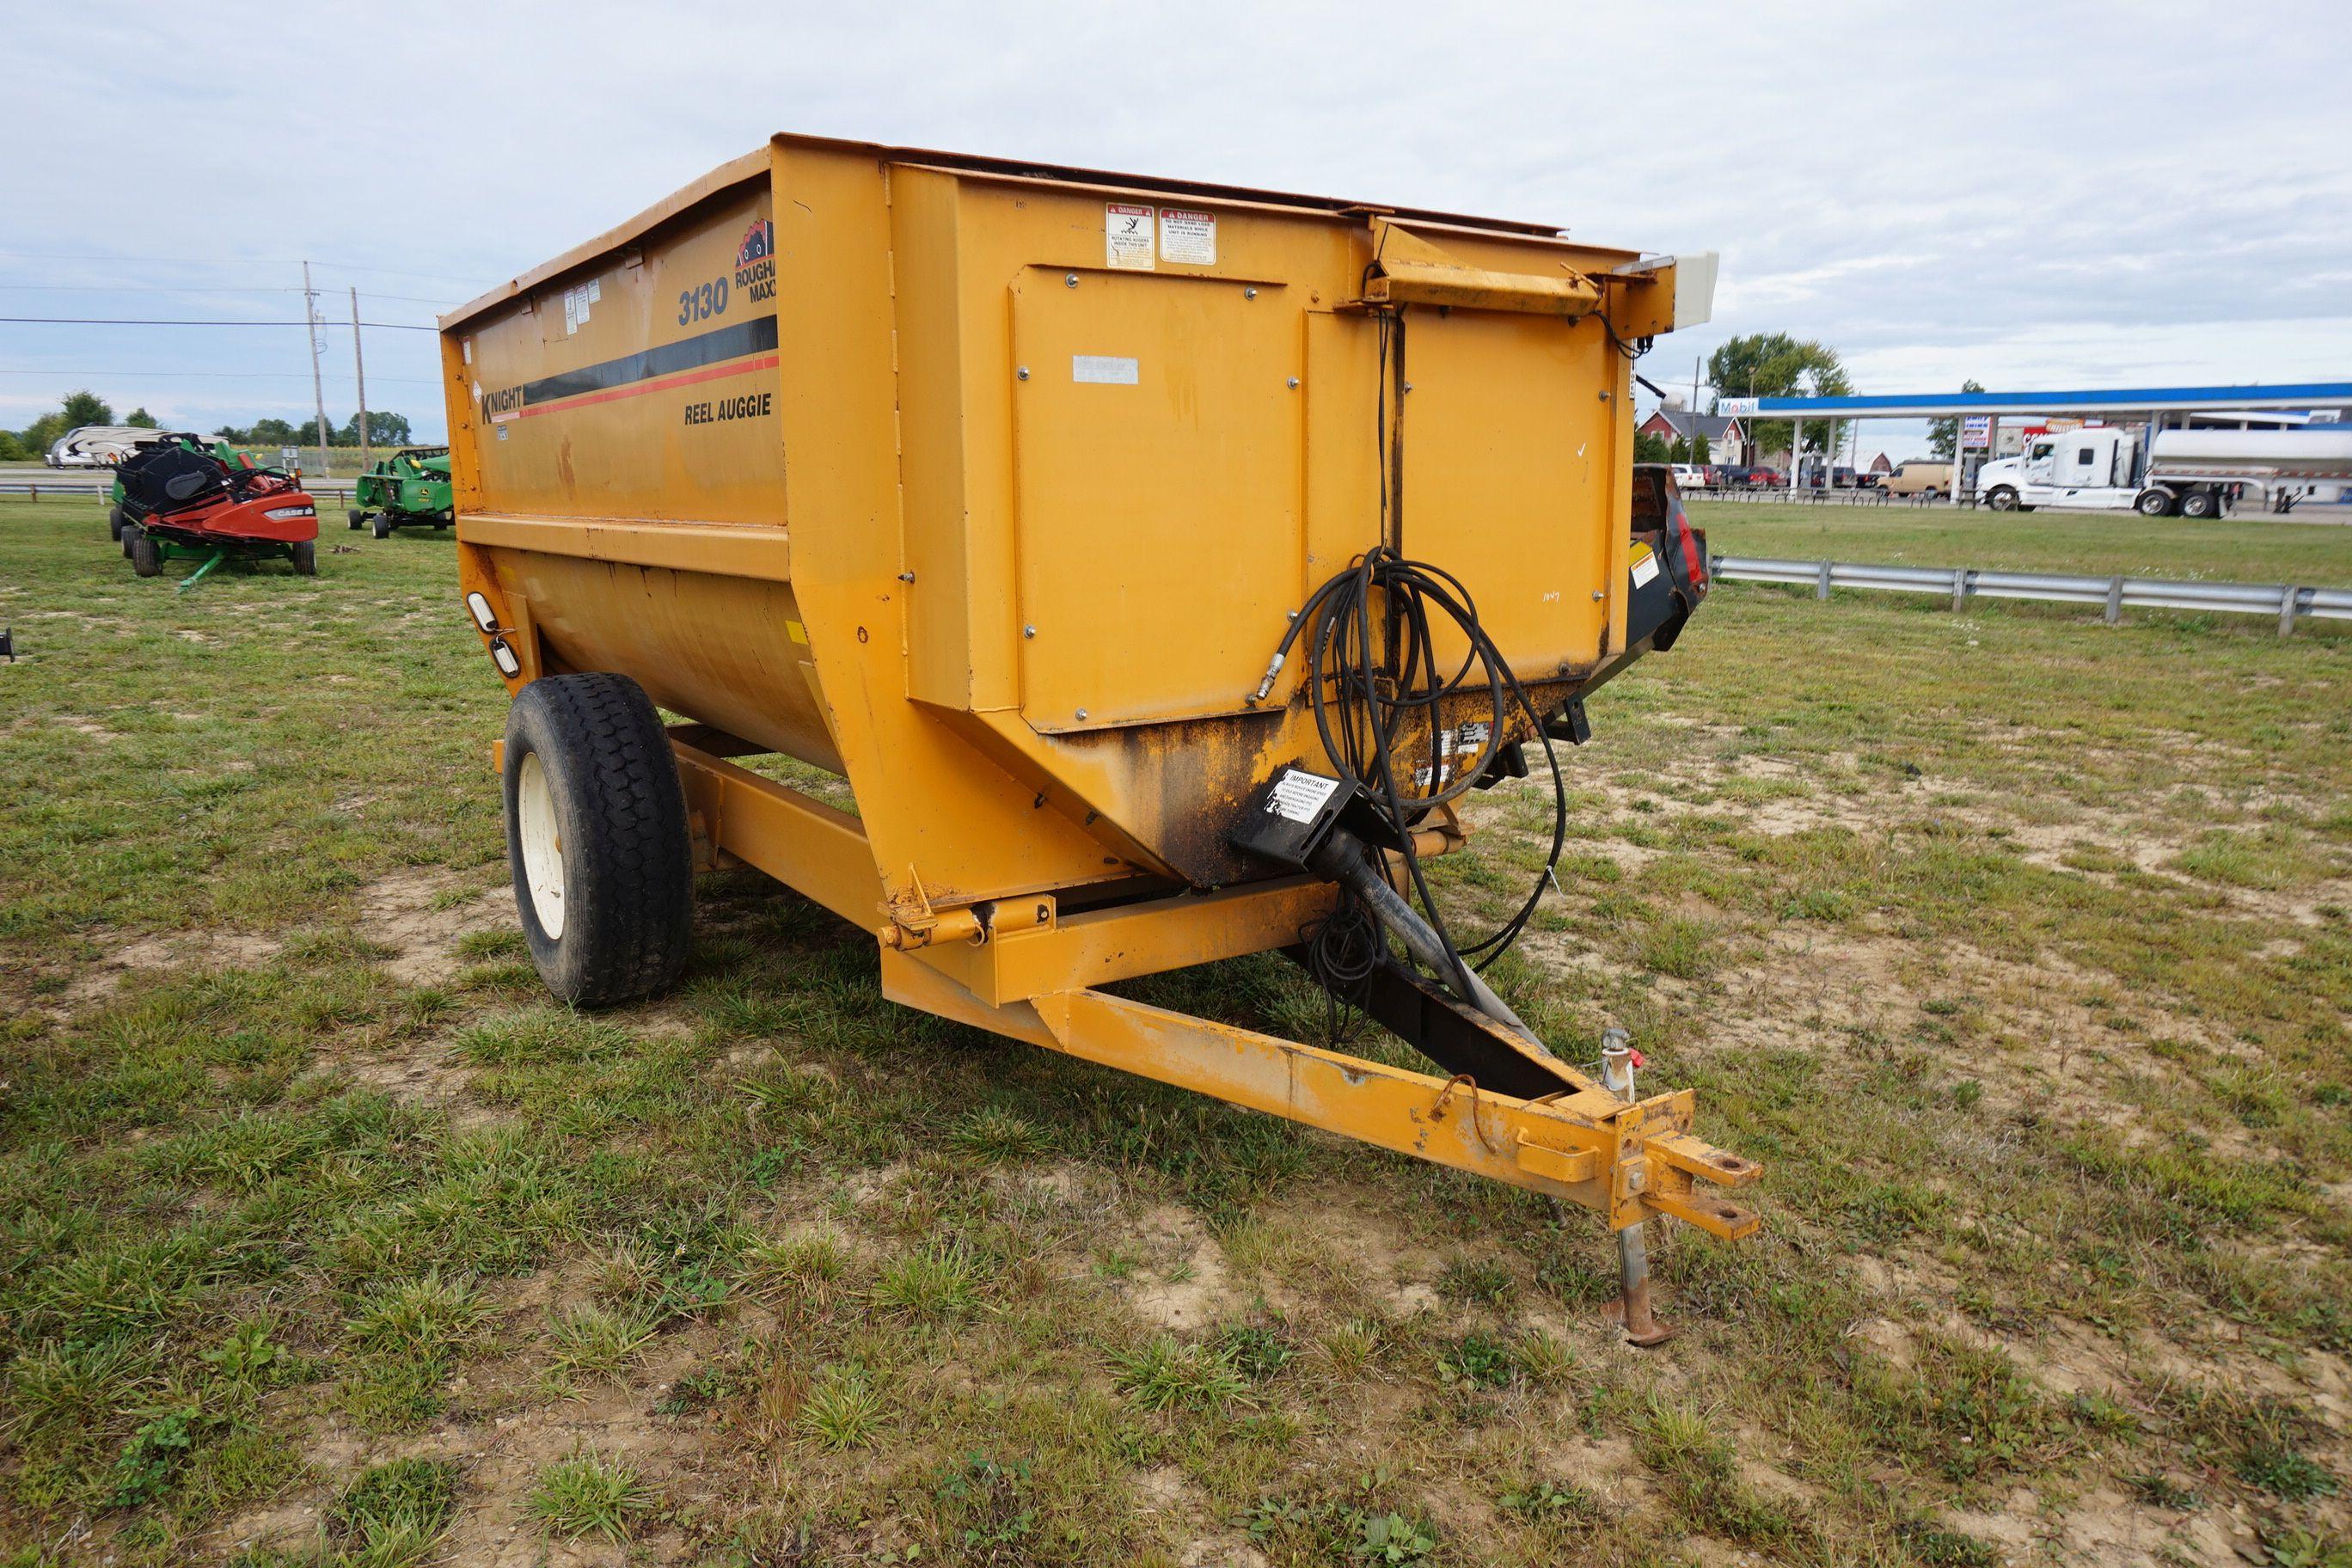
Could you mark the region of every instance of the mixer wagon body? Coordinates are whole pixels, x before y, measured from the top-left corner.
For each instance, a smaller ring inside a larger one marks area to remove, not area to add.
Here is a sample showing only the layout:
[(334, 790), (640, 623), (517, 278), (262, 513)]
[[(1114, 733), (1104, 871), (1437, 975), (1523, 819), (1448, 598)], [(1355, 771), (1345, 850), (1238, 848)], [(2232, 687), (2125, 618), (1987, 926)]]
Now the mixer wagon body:
[[(695, 864), (753, 863), (877, 935), (886, 995), (905, 1003), (1586, 1203), (1622, 1226), (1661, 1211), (1737, 1234), (1753, 1216), (1691, 1197), (1690, 1178), (1754, 1171), (1687, 1138), (1688, 1095), (1629, 1102), (1410, 981), (1388, 999), (1495, 1057), (1466, 1088), (1154, 1010), (1095, 988), (1127, 977), (1290, 944), (1332, 905), (1332, 884), (1235, 847), (1228, 835), (1265, 784), (1285, 766), (1327, 767), (1297, 661), (1255, 701), (1271, 651), (1316, 586), (1381, 543), (1454, 573), (1536, 705), (1553, 712), (1677, 629), (1628, 622), (1645, 553), (1633, 537), (1631, 351), (1712, 293), (1712, 258), (1679, 267), (1535, 226), (807, 138), (782, 137), (444, 320), (443, 347), (463, 588), (494, 659), (514, 692), (551, 674), (624, 674), (687, 723), (672, 730)], [(849, 781), (854, 816), (737, 765), (751, 753), (783, 753)], [(1450, 811), (1431, 842), (1460, 843)]]

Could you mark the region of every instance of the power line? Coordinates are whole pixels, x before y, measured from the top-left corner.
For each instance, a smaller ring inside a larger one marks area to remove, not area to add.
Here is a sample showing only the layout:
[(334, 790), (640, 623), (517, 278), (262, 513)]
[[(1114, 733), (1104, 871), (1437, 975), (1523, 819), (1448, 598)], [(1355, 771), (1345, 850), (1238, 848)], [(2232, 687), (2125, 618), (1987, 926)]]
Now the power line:
[[(260, 286), (188, 286), (33, 283), (0, 282), (0, 289), (43, 292), (73, 291), (118, 293), (135, 292), (161, 294), (205, 293), (257, 294), (301, 294), (299, 288)], [(443, 297), (400, 296), (370, 290), (362, 292), (364, 299), (445, 306), (448, 301)]]
[(119, 284), (62, 284), (10, 282), (0, 284), (0, 289), (34, 291), (76, 291), (176, 293), (196, 292), (215, 293), (300, 293), (299, 289), (288, 287), (240, 286), (149, 286)]
[[(24, 369), (0, 366), (0, 375), (48, 376), (62, 380), (242, 379), (308, 379), (299, 373), (215, 372), (165, 372), (114, 370), (56, 370), (45, 368)], [(379, 376), (379, 380), (390, 384), (436, 386), (442, 384), (435, 379)]]
[[(25, 316), (0, 316), (0, 323), (63, 324), (80, 324), (122, 326), (151, 326), (310, 328), (312, 322), (258, 321), (222, 321), (34, 317)], [(361, 326), (391, 330), (404, 330), (432, 332), (439, 331), (436, 326), (365, 321)]]
[[(299, 258), (273, 258), (245, 257), (224, 258), (197, 258), (175, 256), (168, 258), (116, 255), (0, 251), (0, 258), (108, 262), (127, 266), (168, 264), (206, 266), (299, 266)], [(480, 278), (326, 261), (313, 261), (316, 266), (338, 270), (426, 279), (479, 289)]]

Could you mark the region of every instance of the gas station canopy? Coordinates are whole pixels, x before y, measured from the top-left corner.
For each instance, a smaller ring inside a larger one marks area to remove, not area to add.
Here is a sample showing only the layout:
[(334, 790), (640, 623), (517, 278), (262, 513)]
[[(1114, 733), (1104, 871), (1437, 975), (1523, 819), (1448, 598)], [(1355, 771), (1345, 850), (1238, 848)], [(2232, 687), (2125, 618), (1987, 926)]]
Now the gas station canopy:
[(2334, 408), (2352, 411), (2352, 382), (2307, 384), (2056, 391), (1949, 393), (1902, 395), (1721, 397), (1716, 404), (1717, 413), (1746, 418), (1841, 419), (2026, 414), (2066, 416), (2274, 408)]

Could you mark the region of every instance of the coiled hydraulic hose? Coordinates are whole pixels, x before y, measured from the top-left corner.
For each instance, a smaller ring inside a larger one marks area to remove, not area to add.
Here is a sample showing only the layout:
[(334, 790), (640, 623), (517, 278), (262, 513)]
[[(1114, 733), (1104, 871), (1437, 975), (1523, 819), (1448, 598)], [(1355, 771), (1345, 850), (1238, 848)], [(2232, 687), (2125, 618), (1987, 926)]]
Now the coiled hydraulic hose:
[[(1251, 705), (1265, 701), (1302, 636), (1312, 662), (1306, 685), (1318, 733), (1330, 762), (1381, 817), (1406, 866), (1411, 888), (1451, 963), (1445, 979), (1466, 1002), (1486, 988), (1472, 982), (1471, 968), (1484, 969), (1517, 939), (1538, 904), (1565, 844), (1567, 802), (1564, 778), (1542, 717), (1479, 619), (1468, 590), (1451, 574), (1381, 544), (1319, 586), (1297, 613), (1271, 658)], [(1428, 887), (1413, 847), (1412, 826), (1423, 815), (1465, 795), (1493, 764), (1512, 726), (1521, 721), (1542, 742), (1554, 784), (1554, 822), (1550, 850), (1528, 898), (1500, 929), (1466, 947), (1454, 942)], [(1443, 720), (1447, 704), (1484, 690), (1485, 738), (1472, 762), (1454, 772)], [(1466, 643), (1463, 661), (1450, 675), (1441, 673), (1433, 629), (1440, 616), (1452, 623)], [(1425, 747), (1426, 784), (1415, 775)]]

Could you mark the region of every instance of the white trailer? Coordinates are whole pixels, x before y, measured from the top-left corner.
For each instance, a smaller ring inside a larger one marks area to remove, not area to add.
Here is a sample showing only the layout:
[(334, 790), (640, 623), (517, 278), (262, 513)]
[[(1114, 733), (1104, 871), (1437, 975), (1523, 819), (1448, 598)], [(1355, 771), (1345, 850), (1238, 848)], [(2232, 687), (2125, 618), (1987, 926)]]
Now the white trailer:
[(79, 426), (60, 436), (43, 457), (47, 466), (58, 468), (107, 467), (116, 464), (142, 446), (157, 440), (159, 433), (150, 426)]
[(2261, 493), (2273, 511), (2284, 511), (2314, 494), (2352, 486), (2352, 429), (2185, 429), (2157, 432), (2153, 453), (2143, 456), (2140, 431), (2118, 427), (2088, 427), (2035, 437), (2017, 457), (1986, 464), (1978, 474), (1978, 493), (1991, 509), (2032, 510), (2038, 507), (2107, 510), (2135, 509), (2147, 516), (2218, 517), (2241, 488)]

